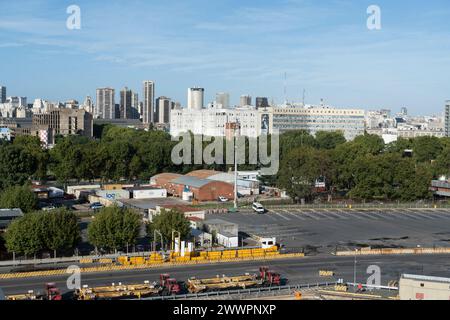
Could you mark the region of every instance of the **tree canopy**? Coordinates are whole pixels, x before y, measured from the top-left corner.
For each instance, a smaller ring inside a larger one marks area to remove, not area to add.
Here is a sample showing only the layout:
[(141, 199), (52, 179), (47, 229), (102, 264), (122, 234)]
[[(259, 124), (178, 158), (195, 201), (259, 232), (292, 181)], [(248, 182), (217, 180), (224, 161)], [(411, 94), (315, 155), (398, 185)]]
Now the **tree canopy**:
[(98, 248), (101, 248), (107, 250), (118, 250), (126, 246), (135, 244), (139, 235), (141, 224), (141, 218), (140, 214), (131, 209), (127, 209), (116, 207), (110, 207), (102, 208), (88, 227), (88, 234), (89, 242)]
[(0, 193), (0, 208), (5, 208), (12, 209), (19, 208), (25, 213), (30, 212), (38, 208), (38, 200), (34, 193), (31, 191), (29, 186), (14, 186), (6, 189)]
[[(175, 230), (179, 232), (182, 240), (188, 240), (189, 235), (191, 230), (189, 221), (184, 215), (184, 214), (175, 209), (169, 210), (162, 209), (160, 214), (153, 217), (152, 222), (147, 225), (147, 233), (149, 237), (153, 238), (154, 230), (158, 230), (162, 235), (165, 243), (170, 243), (172, 235), (172, 231)], [(159, 242), (159, 238), (155, 240)]]

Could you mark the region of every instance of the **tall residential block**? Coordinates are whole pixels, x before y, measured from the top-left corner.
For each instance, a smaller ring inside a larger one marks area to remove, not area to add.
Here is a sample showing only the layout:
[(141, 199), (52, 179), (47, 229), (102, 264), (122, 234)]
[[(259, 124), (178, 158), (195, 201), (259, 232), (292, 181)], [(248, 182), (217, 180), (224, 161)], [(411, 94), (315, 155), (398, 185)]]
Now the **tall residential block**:
[(188, 109), (199, 110), (203, 109), (204, 105), (204, 95), (205, 89), (203, 88), (196, 87), (194, 88), (189, 88), (188, 91)]
[(229, 93), (223, 92), (221, 92), (216, 94), (216, 103), (221, 105), (222, 108), (227, 109), (230, 107), (230, 97)]
[(95, 109), (95, 117), (102, 119), (115, 119), (116, 117), (115, 90), (111, 88), (98, 88), (97, 91), (97, 101)]
[(256, 100), (255, 104), (256, 108), (267, 108), (269, 107), (268, 98), (266, 97), (257, 97)]
[(165, 124), (169, 124), (170, 120), (170, 113), (173, 108), (174, 110), (174, 104), (171, 100), (170, 98), (164, 97), (160, 97), (156, 99), (155, 118), (155, 123)]
[(251, 106), (252, 101), (252, 97), (249, 95), (242, 95), (240, 98), (240, 106), (243, 107), (247, 106)]
[(126, 87), (120, 91), (120, 119), (131, 119), (133, 118), (132, 105), (133, 96), (133, 92)]
[(450, 100), (449, 100), (447, 101), (446, 102), (445, 111), (444, 115), (445, 119), (445, 135), (446, 137), (450, 137)]
[(154, 117), (155, 89), (155, 82), (153, 81), (144, 81), (143, 84), (143, 101), (142, 120), (144, 124), (147, 124), (154, 123)]
[(6, 87), (4, 86), (0, 86), (0, 103), (6, 103)]

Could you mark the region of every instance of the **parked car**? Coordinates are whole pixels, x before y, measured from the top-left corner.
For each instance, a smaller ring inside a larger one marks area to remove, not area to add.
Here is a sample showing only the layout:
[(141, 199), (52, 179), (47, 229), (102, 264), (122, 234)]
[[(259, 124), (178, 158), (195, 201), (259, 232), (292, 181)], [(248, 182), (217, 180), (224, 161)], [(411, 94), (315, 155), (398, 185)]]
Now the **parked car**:
[(99, 210), (103, 208), (104, 207), (101, 203), (97, 202), (95, 203), (94, 203), (90, 205), (90, 209), (95, 210)]
[(266, 210), (260, 203), (256, 202), (255, 201), (252, 205), (252, 209), (257, 213), (259, 214), (263, 214), (267, 211)]
[(227, 202), (230, 200), (228, 198), (221, 196), (219, 196), (218, 200), (221, 202)]
[(45, 211), (51, 211), (56, 209), (56, 207), (54, 206), (45, 206), (47, 207), (43, 207), (42, 210)]

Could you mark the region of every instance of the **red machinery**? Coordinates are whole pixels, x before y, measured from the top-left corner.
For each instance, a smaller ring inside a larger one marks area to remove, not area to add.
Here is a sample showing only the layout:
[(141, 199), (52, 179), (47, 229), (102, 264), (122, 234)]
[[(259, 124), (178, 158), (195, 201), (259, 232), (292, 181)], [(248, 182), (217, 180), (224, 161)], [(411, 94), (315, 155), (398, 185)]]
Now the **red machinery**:
[(181, 288), (179, 284), (176, 279), (172, 278), (171, 278), (169, 274), (161, 274), (160, 277), (160, 284), (163, 289), (163, 295), (175, 295), (180, 293), (181, 292)]
[(52, 301), (58, 300), (62, 300), (62, 295), (59, 289), (57, 288), (55, 283), (47, 283), (45, 286), (45, 298), (48, 300), (54, 300)]
[(280, 286), (281, 284), (281, 275), (277, 273), (269, 271), (269, 268), (267, 267), (260, 267), (259, 272), (260, 270), (260, 277), (264, 282), (265, 285), (273, 286), (272, 285), (276, 286)]

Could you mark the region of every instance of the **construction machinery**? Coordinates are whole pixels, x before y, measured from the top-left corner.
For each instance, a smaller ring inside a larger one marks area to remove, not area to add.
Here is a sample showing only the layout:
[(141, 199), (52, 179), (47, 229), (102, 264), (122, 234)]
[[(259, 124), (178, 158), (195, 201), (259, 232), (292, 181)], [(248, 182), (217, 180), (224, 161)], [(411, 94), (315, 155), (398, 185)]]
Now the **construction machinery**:
[(263, 282), (263, 285), (270, 286), (280, 286), (281, 284), (281, 274), (270, 271), (268, 267), (261, 267), (259, 268), (260, 274), (260, 278)]
[(181, 287), (177, 280), (173, 278), (171, 278), (169, 274), (161, 274), (160, 277), (160, 286), (162, 289), (161, 295), (176, 295), (181, 293)]
[(222, 277), (218, 276), (216, 278), (204, 279), (200, 279), (192, 278), (188, 280), (187, 284), (189, 292), (194, 293), (198, 293), (210, 291), (218, 291), (236, 289), (242, 288), (243, 289), (252, 287), (263, 286), (263, 280), (259, 278), (255, 275), (246, 274), (241, 276), (232, 277), (228, 277), (224, 275)]
[(31, 290), (24, 294), (12, 295), (6, 296), (7, 301), (8, 300), (48, 300), (53, 301), (62, 300), (62, 295), (59, 289), (57, 288), (55, 283), (46, 283), (45, 286), (44, 293), (36, 293), (32, 290)]
[(88, 286), (84, 286), (82, 289), (75, 291), (75, 298), (79, 300), (116, 300), (121, 299), (140, 298), (153, 296), (161, 294), (162, 288), (156, 284), (152, 284), (151, 285), (149, 281), (146, 281), (142, 284), (122, 285), (120, 282), (117, 286), (114, 282), (111, 286), (97, 287), (89, 288)]

